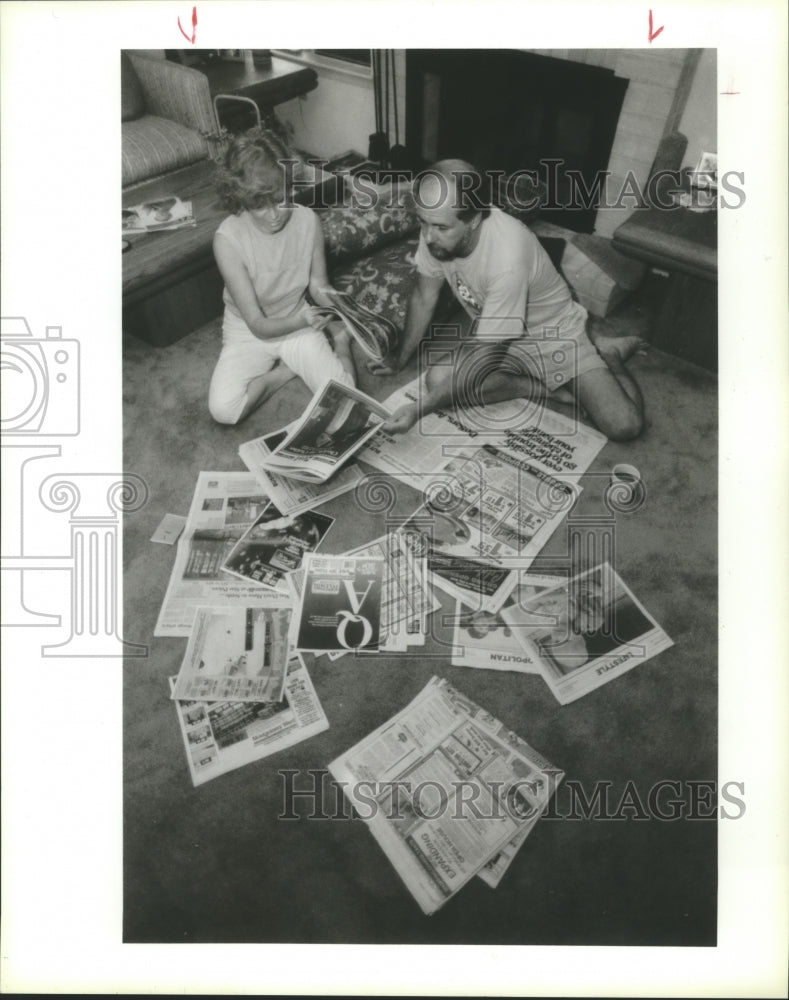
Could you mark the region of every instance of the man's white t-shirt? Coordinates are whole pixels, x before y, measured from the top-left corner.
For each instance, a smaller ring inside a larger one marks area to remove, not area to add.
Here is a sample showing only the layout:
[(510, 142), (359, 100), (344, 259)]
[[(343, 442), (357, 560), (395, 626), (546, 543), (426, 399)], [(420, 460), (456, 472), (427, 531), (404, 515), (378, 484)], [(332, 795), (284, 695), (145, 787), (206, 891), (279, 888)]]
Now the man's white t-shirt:
[(496, 208), (492, 208), (489, 216), (482, 220), (480, 237), (474, 250), (466, 257), (441, 262), (431, 255), (421, 234), (415, 258), (418, 271), (429, 277), (444, 277), (457, 298), (472, 318), (478, 319), (477, 332), (486, 338), (502, 340), (523, 336), (525, 323), (527, 336), (543, 338), (545, 329), (557, 327), (567, 333), (569, 326), (578, 326), (579, 312), (566, 283), (558, 273), (535, 235), (520, 222)]

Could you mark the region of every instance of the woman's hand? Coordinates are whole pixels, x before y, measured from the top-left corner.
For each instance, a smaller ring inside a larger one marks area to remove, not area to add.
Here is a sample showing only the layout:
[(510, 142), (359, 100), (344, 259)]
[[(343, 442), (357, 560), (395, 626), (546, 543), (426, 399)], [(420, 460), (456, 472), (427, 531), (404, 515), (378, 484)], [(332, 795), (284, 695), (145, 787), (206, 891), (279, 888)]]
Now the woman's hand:
[(322, 310), (317, 307), (309, 305), (304, 305), (297, 315), (299, 320), (303, 326), (309, 326), (317, 330), (322, 330), (330, 321), (332, 317), (325, 314)]

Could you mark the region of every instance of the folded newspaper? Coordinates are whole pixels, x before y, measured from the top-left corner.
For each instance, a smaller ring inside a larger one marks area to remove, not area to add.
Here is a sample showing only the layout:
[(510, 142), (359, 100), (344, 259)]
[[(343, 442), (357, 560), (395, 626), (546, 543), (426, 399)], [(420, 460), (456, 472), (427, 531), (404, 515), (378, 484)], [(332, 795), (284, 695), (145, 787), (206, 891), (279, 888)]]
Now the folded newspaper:
[(332, 308), (324, 308), (320, 311), (325, 315), (340, 319), (350, 334), (370, 359), (380, 362), (391, 356), (397, 348), (398, 340), (398, 329), (392, 321), (360, 305), (349, 293), (327, 288), (324, 293), (332, 303)]
[(328, 766), (331, 773), (425, 913), (432, 914), (476, 874), (495, 887), (512, 858), (546, 808), (563, 773), (499, 721), (436, 676), (408, 706)]
[[(301, 656), (295, 655), (289, 660), (283, 699), (279, 701), (248, 702), (179, 700), (175, 702), (192, 781), (196, 787), (220, 775), (278, 752), (328, 729), (329, 724)], [(171, 692), (175, 687), (176, 677), (170, 679)]]
[(364, 476), (356, 462), (350, 462), (337, 472), (328, 483), (307, 483), (276, 474), (262, 464), (285, 438), (293, 427), (290, 426), (241, 444), (238, 450), (239, 456), (271, 498), (283, 515), (295, 515), (316, 507), (356, 487)]
[(361, 391), (330, 379), (314, 396), (304, 414), (268, 456), (258, 454), (258, 460), (263, 467), (288, 478), (314, 483), (325, 482), (378, 431), (381, 424), (391, 415), (389, 411)]

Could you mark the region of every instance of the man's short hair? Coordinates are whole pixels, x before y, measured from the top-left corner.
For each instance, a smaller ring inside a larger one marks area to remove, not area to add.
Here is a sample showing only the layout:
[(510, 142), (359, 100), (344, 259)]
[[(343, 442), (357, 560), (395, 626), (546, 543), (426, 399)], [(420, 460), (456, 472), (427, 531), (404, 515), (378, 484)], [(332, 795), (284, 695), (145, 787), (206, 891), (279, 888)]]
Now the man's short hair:
[[(418, 174), (415, 179), (413, 191), (415, 200), (420, 207), (434, 208), (444, 204), (447, 197), (451, 208), (456, 212), (459, 219), (465, 222), (478, 214), (485, 218), (490, 214), (492, 195), (488, 177), (469, 162), (457, 159), (449, 159), (440, 161)], [(421, 185), (430, 177), (437, 180), (441, 189), (441, 201), (436, 204), (429, 204), (420, 199)]]

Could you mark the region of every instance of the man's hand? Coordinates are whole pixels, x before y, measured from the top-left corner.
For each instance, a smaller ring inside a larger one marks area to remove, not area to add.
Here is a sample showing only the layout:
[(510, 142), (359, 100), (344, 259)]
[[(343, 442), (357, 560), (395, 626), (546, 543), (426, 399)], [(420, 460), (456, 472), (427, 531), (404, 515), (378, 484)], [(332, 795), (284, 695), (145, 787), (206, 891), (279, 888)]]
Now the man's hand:
[(397, 374), (401, 370), (403, 366), (397, 357), (390, 357), (379, 361), (372, 360), (367, 362), (368, 371), (372, 374), (380, 377)]
[(391, 433), (398, 434), (405, 433), (411, 429), (416, 423), (419, 415), (417, 406), (414, 402), (402, 406), (395, 410), (391, 417), (382, 425), (382, 429)]

